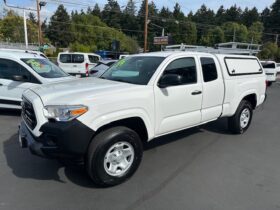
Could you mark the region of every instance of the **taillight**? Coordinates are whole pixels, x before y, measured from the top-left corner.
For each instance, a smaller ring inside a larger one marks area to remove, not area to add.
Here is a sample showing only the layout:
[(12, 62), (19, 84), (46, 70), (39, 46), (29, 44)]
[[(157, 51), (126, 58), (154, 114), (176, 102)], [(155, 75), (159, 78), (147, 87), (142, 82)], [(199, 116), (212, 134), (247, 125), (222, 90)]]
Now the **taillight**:
[(87, 63), (85, 65), (86, 71), (86, 75), (88, 78), (89, 74), (89, 64)]

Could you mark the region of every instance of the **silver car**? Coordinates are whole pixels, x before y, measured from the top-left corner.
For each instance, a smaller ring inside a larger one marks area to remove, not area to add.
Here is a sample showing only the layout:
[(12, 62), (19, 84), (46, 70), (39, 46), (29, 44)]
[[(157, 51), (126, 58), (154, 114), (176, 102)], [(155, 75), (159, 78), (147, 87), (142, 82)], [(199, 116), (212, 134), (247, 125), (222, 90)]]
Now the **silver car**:
[(90, 77), (99, 77), (110, 67), (115, 64), (118, 60), (102, 60), (100, 61), (99, 61), (97, 65), (94, 67), (90, 69), (89, 74)]

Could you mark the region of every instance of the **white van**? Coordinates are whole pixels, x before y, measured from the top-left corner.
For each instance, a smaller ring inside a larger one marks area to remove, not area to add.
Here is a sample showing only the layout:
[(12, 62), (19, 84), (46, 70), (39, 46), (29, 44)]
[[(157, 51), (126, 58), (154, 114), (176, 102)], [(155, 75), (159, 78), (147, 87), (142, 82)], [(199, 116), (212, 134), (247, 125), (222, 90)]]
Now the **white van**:
[(47, 59), (40, 55), (28, 52), (19, 51), (15, 50), (15, 51), (0, 50), (0, 108), (21, 109), (22, 93), (26, 90), (34, 86), (41, 84), (46, 84), (60, 82), (64, 81), (77, 80), (75, 77), (73, 77), (66, 73), (57, 66)]
[(276, 82), (277, 76), (277, 71), (276, 62), (272, 61), (261, 61), (262, 66), (266, 74), (266, 78), (268, 86), (271, 86), (273, 82)]
[(92, 53), (83, 53), (77, 52), (71, 53), (68, 52), (64, 53), (59, 53), (57, 60), (57, 62), (60, 68), (61, 68), (66, 72), (72, 75), (74, 75), (78, 77), (88, 77), (89, 75), (89, 69), (97, 65), (101, 58), (99, 55)]
[(280, 63), (275, 64), (277, 65), (277, 73), (280, 73)]

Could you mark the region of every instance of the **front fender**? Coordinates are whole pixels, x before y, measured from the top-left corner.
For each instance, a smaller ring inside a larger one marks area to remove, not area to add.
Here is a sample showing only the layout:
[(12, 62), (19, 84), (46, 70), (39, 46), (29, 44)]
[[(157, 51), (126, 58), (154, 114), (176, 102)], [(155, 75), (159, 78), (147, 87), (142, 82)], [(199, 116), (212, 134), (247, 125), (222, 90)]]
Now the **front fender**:
[(152, 122), (148, 114), (144, 109), (138, 108), (132, 108), (134, 109), (129, 109), (121, 110), (109, 113), (102, 114), (102, 115), (96, 118), (92, 119), (92, 121), (87, 123), (87, 124), (92, 130), (96, 131), (101, 127), (119, 120), (123, 120), (128, 118), (137, 117), (141, 118), (142, 119), (144, 123), (148, 134), (148, 138), (149, 140), (153, 138), (154, 136), (154, 127)]

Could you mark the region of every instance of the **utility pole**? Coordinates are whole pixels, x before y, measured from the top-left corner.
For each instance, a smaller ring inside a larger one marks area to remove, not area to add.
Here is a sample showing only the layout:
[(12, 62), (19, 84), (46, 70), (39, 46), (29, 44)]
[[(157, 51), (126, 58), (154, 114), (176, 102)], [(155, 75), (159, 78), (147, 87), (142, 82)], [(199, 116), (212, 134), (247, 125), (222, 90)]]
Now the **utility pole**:
[(28, 48), (28, 40), (27, 27), (26, 18), (26, 14), (25, 10), (23, 10), (24, 22), (24, 28), (25, 40), (25, 44), (27, 50)]
[(233, 38), (233, 42), (235, 42), (236, 38), (236, 28), (234, 26), (234, 33)]
[(276, 34), (276, 37), (275, 44), (278, 45), (278, 42), (279, 34)]
[(145, 0), (145, 20), (144, 35), (144, 53), (147, 52), (147, 46), (148, 30), (148, 11), (149, 13), (148, 8), (148, 0)]
[(38, 40), (39, 48), (41, 45), (42, 41), (41, 30), (40, 15), (40, 9), (39, 0), (36, 0), (37, 10), (38, 25)]

